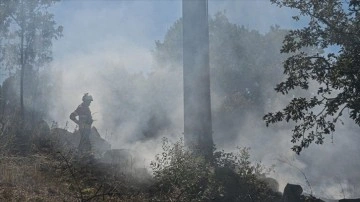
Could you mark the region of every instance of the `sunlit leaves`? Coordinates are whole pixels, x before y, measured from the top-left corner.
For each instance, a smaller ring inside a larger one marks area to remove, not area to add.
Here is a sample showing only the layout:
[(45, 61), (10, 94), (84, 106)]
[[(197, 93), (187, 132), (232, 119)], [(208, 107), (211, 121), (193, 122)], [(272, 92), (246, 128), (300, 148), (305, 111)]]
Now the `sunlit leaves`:
[[(331, 0), (327, 1), (309, 0), (304, 1), (296, 0), (271, 0), (271, 2), (276, 4), (281, 7), (283, 6), (293, 8), (299, 11), (300, 15), (293, 18), (298, 21), (303, 16), (307, 17), (308, 25), (300, 29), (292, 30), (285, 38), (281, 52), (294, 54), (284, 61), (284, 73), (287, 77), (286, 80), (278, 84), (275, 90), (280, 93), (287, 94), (291, 91), (298, 88), (306, 90), (310, 89), (310, 82), (313, 87), (317, 87), (316, 96), (312, 98), (304, 97), (295, 98), (281, 111), (274, 113), (269, 113), (263, 117), (267, 125), (284, 120), (288, 122), (291, 121), (295, 122), (292, 142), (296, 145), (292, 148), (295, 152), (299, 153), (313, 142), (317, 144), (322, 144), (326, 135), (332, 134), (335, 130), (336, 123), (339, 121), (344, 109), (350, 109), (350, 117), (360, 126), (359, 110), (360, 90), (359, 80), (360, 74), (360, 70), (359, 66), (360, 62), (360, 34), (359, 1), (349, 1)], [(302, 49), (312, 47), (323, 49), (327, 49), (327, 54), (306, 52)]]

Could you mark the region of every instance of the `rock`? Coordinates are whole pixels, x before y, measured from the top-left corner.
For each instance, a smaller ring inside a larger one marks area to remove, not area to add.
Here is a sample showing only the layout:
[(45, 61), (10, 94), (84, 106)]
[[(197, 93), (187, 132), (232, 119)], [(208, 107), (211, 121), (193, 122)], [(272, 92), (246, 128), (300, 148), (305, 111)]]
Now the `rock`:
[(128, 163), (132, 160), (132, 156), (128, 150), (124, 149), (113, 149), (106, 151), (103, 156), (102, 160), (104, 163), (117, 164), (123, 164)]
[(273, 192), (279, 192), (279, 183), (273, 178), (267, 177), (261, 180), (264, 181), (269, 187)]
[(19, 105), (19, 97), (16, 84), (16, 80), (14, 76), (11, 76), (4, 80), (1, 91), (2, 100), (1, 105), (1, 113), (5, 116), (7, 116), (12, 114), (17, 110), (15, 110)]
[(302, 196), (301, 198), (302, 200), (300, 201), (309, 202), (326, 202), (313, 196)]
[(129, 150), (123, 149), (113, 149), (106, 151), (103, 156), (100, 160), (102, 163), (109, 164), (112, 166), (115, 166), (122, 171), (127, 172), (131, 172), (133, 169), (134, 163), (134, 159)]
[[(81, 136), (79, 131), (74, 131), (76, 132), (72, 133), (64, 129), (59, 128), (55, 128), (51, 130), (51, 134), (54, 144), (55, 148), (60, 151), (66, 153), (70, 151), (75, 151), (78, 147), (80, 140), (80, 136)], [(105, 140), (101, 137), (99, 133), (95, 127), (92, 127), (90, 137), (91, 146), (93, 151), (95, 155), (95, 157), (100, 157), (107, 151), (111, 149), (111, 145)]]
[(94, 126), (91, 130), (90, 141), (92, 145), (92, 149), (95, 154), (97, 154), (98, 157), (102, 156), (106, 151), (111, 150), (111, 144), (106, 141), (106, 140), (101, 137), (98, 131)]
[(53, 146), (54, 149), (63, 153), (69, 153), (67, 152), (72, 151), (76, 150), (80, 140), (80, 136), (72, 133), (64, 129), (59, 128), (55, 128), (51, 130), (51, 138)]
[(360, 202), (360, 198), (356, 199), (342, 199), (338, 201), (340, 202)]
[(303, 191), (302, 187), (300, 185), (290, 184), (289, 183), (285, 186), (283, 194), (283, 202), (302, 202), (301, 195)]
[(49, 148), (51, 147), (50, 136), (50, 128), (46, 121), (42, 120), (40, 121), (39, 121), (33, 129), (31, 134), (32, 138), (32, 142), (36, 148), (41, 150), (45, 148)]

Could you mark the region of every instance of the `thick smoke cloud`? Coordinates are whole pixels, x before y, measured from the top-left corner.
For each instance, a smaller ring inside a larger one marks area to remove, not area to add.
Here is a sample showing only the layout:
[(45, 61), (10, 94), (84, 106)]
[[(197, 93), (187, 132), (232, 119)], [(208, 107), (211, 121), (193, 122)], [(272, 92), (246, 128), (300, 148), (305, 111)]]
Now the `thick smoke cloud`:
[[(68, 2), (64, 1), (55, 8), (58, 23), (64, 25), (64, 37), (54, 44), (54, 57), (53, 68), (58, 78), (58, 92), (55, 100), (56, 106), (51, 113), (52, 119), (58, 123), (60, 127), (67, 127), (71, 130), (75, 129), (75, 124), (69, 122), (68, 115), (80, 104), (83, 93), (88, 92), (92, 94), (94, 98), (91, 108), (95, 121), (94, 125), (98, 128), (102, 136), (111, 142), (113, 148), (128, 149), (141, 154), (146, 160), (146, 164), (160, 151), (161, 137), (181, 136), (183, 119), (182, 104), (182, 74), (177, 72), (172, 73), (164, 71), (158, 71), (152, 74), (153, 59), (151, 50), (156, 39), (162, 38), (173, 21), (162, 20), (161, 25), (154, 21), (157, 7), (148, 2), (117, 2), (112, 1), (105, 4), (95, 1), (90, 3), (80, 2)], [(71, 15), (67, 16), (62, 15), (63, 9), (70, 8)], [(181, 11), (181, 7), (176, 8), (180, 11), (173, 19), (179, 18)], [(160, 8), (165, 6), (160, 3)], [(160, 27), (164, 31), (158, 31)], [(177, 13), (172, 11), (172, 15)]]
[[(160, 149), (160, 139), (165, 136), (175, 140), (183, 134), (182, 68), (160, 68), (153, 58), (154, 40), (162, 40), (169, 27), (181, 16), (181, 1), (103, 1), (63, 1), (53, 9), (58, 23), (64, 26), (64, 37), (54, 44), (54, 54), (53, 71), (58, 87), (53, 100), (54, 107), (51, 114), (52, 119), (58, 122), (60, 127), (68, 126), (71, 131), (76, 126), (71, 123), (66, 124), (69, 114), (80, 104), (83, 93), (88, 92), (93, 95), (94, 101), (90, 107), (96, 120), (94, 124), (103, 136), (112, 143), (113, 148), (126, 148), (141, 154), (147, 164)], [(251, 147), (251, 153), (254, 159), (269, 165), (275, 164), (276, 172), (271, 175), (281, 183), (280, 190), (288, 183), (301, 184), (309, 194), (310, 190), (299, 169), (306, 174), (315, 195), (328, 197), (342, 198), (344, 193), (347, 197), (358, 197), (356, 187), (360, 181), (359, 166), (359, 129), (349, 121), (339, 128), (334, 136), (322, 146), (313, 145), (298, 156), (291, 151), (291, 131), (289, 126), (281, 124), (267, 129), (262, 119), (263, 112), (239, 114), (241, 123), (234, 121), (231, 132), (220, 126), (215, 126), (214, 140), (218, 147), (230, 151), (239, 146)], [(277, 8), (264, 1), (209, 1), (210, 14), (224, 10), (232, 23), (240, 24), (267, 34), (271, 24), (280, 24), (282, 28), (291, 28), (302, 25), (292, 24), (291, 17), (294, 11)], [(213, 111), (220, 109), (223, 100), (222, 96), (214, 94), (212, 98)], [(275, 104), (264, 108), (270, 112), (285, 106), (284, 98), (279, 98)], [(264, 86), (263, 92), (272, 92), (273, 86)], [(226, 138), (226, 133), (236, 133), (236, 137)], [(279, 81), (273, 81), (274, 85)]]

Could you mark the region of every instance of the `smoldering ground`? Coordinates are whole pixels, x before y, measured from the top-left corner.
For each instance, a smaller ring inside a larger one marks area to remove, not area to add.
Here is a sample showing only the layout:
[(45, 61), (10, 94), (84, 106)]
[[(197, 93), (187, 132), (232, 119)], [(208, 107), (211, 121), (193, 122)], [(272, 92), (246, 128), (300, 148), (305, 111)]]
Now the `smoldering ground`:
[[(51, 99), (55, 108), (50, 112), (53, 120), (59, 122), (60, 127), (65, 127), (69, 114), (80, 104), (83, 93), (88, 92), (93, 95), (94, 101), (91, 106), (96, 126), (103, 137), (111, 142), (113, 148), (124, 148), (141, 153), (146, 165), (161, 149), (161, 138), (165, 136), (174, 141), (182, 136), (183, 125), (182, 73), (180, 64), (175, 68), (167, 68), (165, 64), (156, 62), (153, 53), (155, 40), (163, 41), (168, 28), (181, 16), (181, 1), (156, 1), (152, 2), (136, 1), (83, 2), (75, 3), (68, 1), (55, 8), (55, 15), (58, 23), (64, 25), (64, 37), (54, 44), (53, 73), (58, 86), (55, 99)], [(283, 124), (266, 128), (262, 118), (264, 113), (282, 108), (286, 103), (286, 98), (278, 97), (273, 89), (278, 80), (269, 73), (270, 85), (260, 85), (260, 92), (265, 92), (274, 99), (269, 106), (265, 100), (263, 106), (249, 110), (240, 110), (227, 117), (226, 121), (216, 114), (223, 106), (225, 98), (219, 91), (212, 90), (213, 126), (215, 144), (219, 149), (234, 150), (236, 146), (251, 147), (251, 154), (254, 160), (260, 161), (268, 165), (275, 165), (275, 172), (270, 174), (279, 181), (281, 190), (287, 183), (301, 184), (308, 193), (311, 191), (303, 175), (298, 169), (305, 173), (315, 195), (331, 198), (358, 197), (358, 189), (360, 160), (358, 156), (360, 139), (357, 135), (360, 130), (350, 121), (345, 121), (345, 126), (339, 126), (335, 134), (322, 146), (312, 145), (298, 156), (291, 151), (291, 127)], [(268, 32), (270, 25), (279, 24), (287, 28), (294, 26), (290, 21), (283, 22), (282, 20), (290, 19), (293, 11), (282, 10), (262, 1), (209, 1), (210, 14), (224, 10), (231, 22), (259, 30), (264, 35)], [(71, 14), (65, 17), (63, 9), (69, 9)], [(160, 7), (164, 11), (164, 15), (157, 14)], [(274, 75), (281, 75), (282, 71), (277, 69)], [(75, 126), (71, 123), (67, 123), (71, 131)], [(277, 52), (281, 49), (279, 44)], [(239, 87), (245, 91), (245, 87)]]

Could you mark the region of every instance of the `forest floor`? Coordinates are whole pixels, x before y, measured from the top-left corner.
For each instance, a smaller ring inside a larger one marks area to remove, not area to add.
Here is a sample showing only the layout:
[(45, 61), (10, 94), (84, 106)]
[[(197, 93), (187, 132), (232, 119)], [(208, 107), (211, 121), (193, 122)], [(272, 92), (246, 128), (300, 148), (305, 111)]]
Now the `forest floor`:
[(27, 156), (12, 156), (4, 155), (0, 156), (0, 201), (76, 201), (75, 195), (69, 188), (70, 184), (62, 176), (64, 171), (60, 168), (61, 162), (50, 155), (41, 153)]
[(0, 155), (0, 201), (9, 202), (13, 201), (26, 202), (44, 202), (53, 201), (51, 202), (64, 201), (68, 202), (77, 201), (146, 201), (145, 190), (149, 185), (149, 181), (145, 181), (143, 177), (140, 181), (138, 174), (135, 178), (133, 173), (122, 173), (118, 172), (119, 166), (105, 164), (95, 159), (78, 159), (72, 155), (63, 155), (59, 153), (45, 152), (37, 152), (25, 156), (11, 155)]

